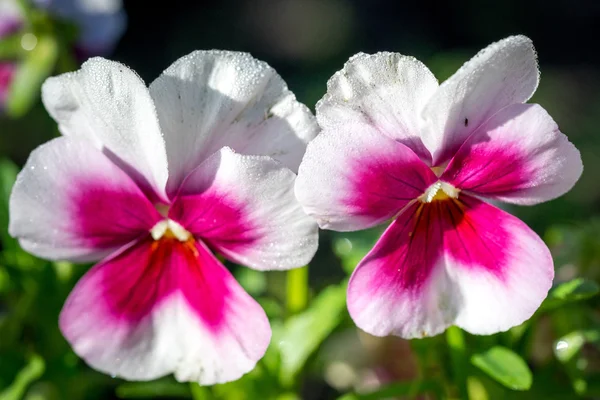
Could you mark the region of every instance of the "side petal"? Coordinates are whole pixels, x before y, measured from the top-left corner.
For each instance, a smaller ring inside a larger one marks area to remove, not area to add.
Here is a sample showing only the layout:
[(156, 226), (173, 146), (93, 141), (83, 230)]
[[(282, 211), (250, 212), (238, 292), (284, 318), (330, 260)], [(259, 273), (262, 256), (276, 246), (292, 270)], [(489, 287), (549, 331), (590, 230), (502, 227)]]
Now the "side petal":
[(130, 380), (151, 380), (173, 372), (178, 381), (194, 381), (204, 385), (209, 385), (234, 380), (251, 370), (264, 353), (270, 340), (270, 327), (264, 311), (239, 285), (227, 270), (202, 243), (188, 242), (182, 243), (175, 239), (154, 242), (149, 238), (137, 243), (133, 243), (118, 254), (91, 269), (78, 283), (68, 298), (60, 316), (60, 328), (76, 353), (95, 369)]
[(451, 77), (440, 85), (423, 110), (422, 117), (427, 121), (423, 140), (433, 157), (433, 165), (441, 165), (450, 159), (468, 137), (481, 123), (506, 106), (517, 103), (523, 103), (530, 98), (537, 88), (539, 77), (536, 54), (531, 40), (524, 36), (511, 36), (487, 47), (466, 63)]
[(379, 133), (369, 126), (361, 126), (362, 131), (351, 135), (335, 130), (325, 131), (310, 143), (300, 168), (295, 188), (296, 194), (306, 213), (316, 219), (321, 228), (342, 231), (349, 231), (363, 229), (380, 224), (391, 218), (410, 202), (420, 196), (437, 178), (428, 166), (408, 147)]
[(52, 117), (58, 122), (61, 133), (66, 136), (86, 138), (107, 154), (128, 173), (143, 189), (154, 193), (160, 198), (166, 199), (164, 192), (168, 176), (168, 168), (164, 142), (160, 129), (153, 101), (144, 83), (134, 72), (124, 65), (100, 58), (93, 58), (84, 63), (80, 70), (50, 78), (42, 86), (42, 99), (46, 108)]
[(325, 130), (342, 132), (347, 135), (356, 134), (357, 126), (367, 125), (392, 139), (396, 140), (410, 148), (427, 164), (431, 164), (431, 156), (420, 139), (422, 121), (419, 113), (438, 87), (437, 80), (424, 64), (413, 58), (396, 53), (381, 52), (371, 55), (360, 53), (352, 57), (328, 82), (327, 93), (317, 105), (317, 118), (320, 126)]
[(348, 289), (348, 305), (351, 316), (361, 329), (378, 336), (393, 334), (406, 338), (423, 337), (441, 333), (449, 326), (455, 324), (473, 334), (490, 334), (506, 330), (529, 319), (546, 296), (553, 279), (553, 263), (549, 250), (540, 238), (521, 221), (503, 211), (469, 196), (461, 196), (460, 201), (451, 200), (412, 204), (388, 229), (374, 248), (357, 267), (350, 281)]
[(314, 118), (307, 107), (297, 101), (279, 75), (267, 64), (256, 59), (245, 53), (225, 51), (196, 51), (178, 60), (150, 85), (150, 91), (158, 110), (161, 127), (165, 135), (170, 169), (169, 192), (174, 193), (187, 175), (213, 153), (226, 146), (246, 155), (268, 155), (281, 162), (293, 171), (297, 171), (307, 143), (317, 134), (318, 129)]
[(10, 197), (10, 218), (9, 233), (19, 239), (24, 249), (40, 257), (51, 259), (68, 259), (74, 261), (88, 261), (97, 260), (150, 230), (161, 217), (130, 177), (117, 167), (103, 154), (86, 140), (61, 137), (48, 142), (32, 152), (25, 166), (18, 176)]
[(316, 223), (304, 213), (293, 192), (295, 176), (292, 172), (271, 158), (263, 156), (249, 156), (237, 154), (228, 148), (216, 153), (190, 174), (182, 186), (182, 191), (171, 208), (169, 216), (212, 247), (233, 261), (257, 269), (286, 269), (303, 266), (312, 259), (318, 244), (318, 231)]
[(583, 167), (579, 152), (559, 130), (557, 125), (541, 106), (533, 104), (517, 104), (505, 108), (483, 124), (472, 134), (458, 151), (447, 167), (441, 178), (459, 188), (484, 197), (525, 205), (530, 205), (554, 199), (569, 191), (580, 177)]

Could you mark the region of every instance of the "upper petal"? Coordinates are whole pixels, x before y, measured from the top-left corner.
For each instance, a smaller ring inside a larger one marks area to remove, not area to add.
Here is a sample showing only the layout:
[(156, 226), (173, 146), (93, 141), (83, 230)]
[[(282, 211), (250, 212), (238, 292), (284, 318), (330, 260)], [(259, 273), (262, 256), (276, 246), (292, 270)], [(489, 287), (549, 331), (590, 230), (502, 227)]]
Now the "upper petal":
[(154, 241), (150, 237), (132, 245), (90, 270), (77, 284), (69, 296), (60, 316), (60, 328), (74, 350), (95, 369), (131, 380), (151, 380), (173, 372), (179, 381), (194, 381), (204, 385), (226, 382), (237, 379), (250, 370), (263, 355), (270, 340), (270, 327), (264, 311), (239, 285), (227, 270), (201, 242), (183, 242), (173, 239)]
[(351, 278), (348, 289), (348, 305), (351, 316), (361, 329), (378, 336), (393, 334), (406, 338), (421, 337), (438, 334), (454, 323), (473, 334), (490, 334), (506, 330), (529, 319), (546, 296), (553, 279), (553, 263), (549, 250), (540, 238), (521, 221), (503, 211), (469, 196), (462, 195), (458, 200), (446, 200), (412, 204), (388, 228), (374, 248), (361, 262)]
[(350, 134), (337, 130), (326, 130), (310, 143), (300, 168), (296, 184), (296, 195), (307, 214), (316, 219), (321, 228), (346, 231), (368, 228), (382, 223), (396, 215), (407, 204), (421, 195), (437, 178), (428, 166), (408, 147), (376, 131), (371, 125), (354, 125), (354, 133)]
[(357, 125), (369, 125), (383, 134), (409, 147), (425, 162), (430, 164), (432, 158), (420, 138), (422, 123), (420, 112), (438, 86), (437, 80), (424, 64), (413, 58), (396, 53), (383, 52), (370, 55), (360, 53), (352, 57), (328, 82), (327, 93), (317, 105), (317, 118), (320, 126), (327, 131), (338, 131), (347, 135), (360, 134), (356, 129)]
[(294, 173), (269, 157), (239, 155), (228, 148), (224, 148), (203, 163), (188, 176), (168, 215), (195, 235), (233, 261), (257, 269), (287, 269), (306, 265), (312, 258), (318, 246), (318, 231), (316, 223), (304, 213), (294, 196)]
[(317, 133), (316, 121), (306, 106), (298, 102), (279, 75), (266, 63), (256, 60), (248, 54), (228, 51), (196, 51), (178, 60), (150, 85), (150, 91), (157, 107), (161, 126), (165, 136), (170, 169), (169, 193), (174, 193), (186, 176), (204, 160), (222, 147), (227, 146), (242, 154), (271, 156), (296, 172), (307, 144)]
[(442, 164), (450, 159), (470, 134), (483, 122), (504, 107), (516, 103), (522, 103), (528, 100), (536, 90), (539, 78), (536, 54), (531, 40), (524, 36), (511, 36), (487, 47), (466, 63), (451, 77), (442, 84), (429, 100), (422, 112), (422, 116), (426, 121), (426, 127), (423, 133), (423, 140), (433, 157), (433, 166)]
[(48, 142), (32, 152), (25, 166), (18, 176), (10, 197), (10, 220), (9, 231), (11, 235), (18, 238), (23, 248), (34, 254), (44, 258), (83, 261), (97, 260), (149, 231), (160, 218), (157, 211), (131, 179), (88, 141), (82, 139), (61, 137)]
[(61, 133), (66, 136), (83, 137), (89, 140), (106, 153), (120, 166), (145, 190), (155, 194), (161, 198), (166, 198), (164, 191), (168, 176), (168, 168), (164, 142), (160, 129), (153, 101), (143, 81), (131, 70), (122, 64), (100, 58), (93, 58), (84, 63), (79, 71), (49, 78), (42, 87), (42, 98), (45, 106), (52, 117), (58, 122)]
[(569, 191), (580, 177), (583, 167), (579, 152), (559, 130), (555, 122), (541, 106), (533, 104), (517, 104), (505, 108), (483, 124), (472, 134), (458, 151), (447, 167), (441, 178), (459, 188), (486, 197), (518, 204), (535, 204), (553, 199)]

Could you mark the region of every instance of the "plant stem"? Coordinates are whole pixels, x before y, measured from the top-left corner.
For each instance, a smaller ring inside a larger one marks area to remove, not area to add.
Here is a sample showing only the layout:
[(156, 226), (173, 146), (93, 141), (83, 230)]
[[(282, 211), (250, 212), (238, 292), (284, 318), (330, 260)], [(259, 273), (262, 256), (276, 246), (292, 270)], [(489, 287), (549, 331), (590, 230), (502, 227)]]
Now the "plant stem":
[(190, 382), (190, 390), (192, 397), (192, 399), (197, 400), (208, 400), (212, 399), (211, 393), (209, 388), (201, 386), (198, 383), (194, 382)]
[(287, 294), (286, 298), (288, 314), (292, 315), (305, 309), (308, 301), (308, 265), (303, 267), (290, 270), (287, 273)]
[(468, 400), (467, 377), (467, 371), (468, 363), (466, 351), (466, 347), (464, 334), (462, 330), (456, 326), (452, 326), (446, 330), (446, 340), (448, 345), (452, 368), (452, 375), (454, 380), (458, 387), (460, 399)]

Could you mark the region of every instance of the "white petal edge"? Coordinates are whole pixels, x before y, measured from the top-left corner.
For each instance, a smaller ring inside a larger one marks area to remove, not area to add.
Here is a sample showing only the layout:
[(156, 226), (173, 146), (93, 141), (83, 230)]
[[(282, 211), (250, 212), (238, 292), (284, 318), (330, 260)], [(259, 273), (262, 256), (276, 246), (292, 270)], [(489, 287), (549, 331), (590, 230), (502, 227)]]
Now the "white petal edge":
[(85, 138), (111, 156), (144, 189), (153, 190), (158, 198), (166, 198), (164, 191), (168, 177), (168, 167), (164, 141), (160, 128), (154, 104), (147, 88), (144, 83), (134, 71), (119, 63), (96, 57), (85, 62), (80, 70), (48, 78), (42, 87), (42, 100), (50, 115), (58, 122), (61, 133), (66, 136)]
[(501, 109), (512, 104), (526, 102), (533, 94), (538, 86), (539, 76), (536, 52), (530, 39), (521, 35), (509, 37), (488, 46), (467, 62), (452, 76), (440, 85), (423, 109), (422, 116), (426, 122), (423, 132), (423, 140), (433, 157), (433, 165), (439, 165), (449, 160), (471, 133), (482, 123)]
[(316, 108), (319, 125), (325, 130), (343, 132), (349, 135), (356, 134), (355, 126), (367, 124), (383, 134), (409, 147), (427, 164), (431, 163), (430, 155), (420, 139), (423, 122), (419, 113), (438, 88), (438, 81), (424, 64), (412, 57), (402, 55), (398, 53), (381, 52), (372, 55), (361, 53), (355, 55), (327, 82), (327, 93), (318, 103)]

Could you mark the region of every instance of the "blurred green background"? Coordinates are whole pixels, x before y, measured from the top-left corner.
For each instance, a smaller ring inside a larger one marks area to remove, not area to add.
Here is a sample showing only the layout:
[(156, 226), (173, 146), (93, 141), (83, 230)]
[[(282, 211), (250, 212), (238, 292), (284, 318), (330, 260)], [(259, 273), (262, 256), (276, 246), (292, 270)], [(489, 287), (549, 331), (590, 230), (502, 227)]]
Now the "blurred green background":
[[(275, 335), (272, 346), (255, 371), (237, 382), (208, 389), (177, 383), (170, 377), (149, 383), (129, 383), (92, 371), (74, 354), (57, 329), (58, 314), (69, 291), (88, 266), (44, 262), (22, 252), (6, 232), (8, 195), (17, 170), (34, 148), (59, 133), (37, 97), (40, 82), (46, 75), (74, 69), (85, 56), (71, 51), (78, 34), (72, 23), (40, 9), (31, 23), (16, 33), (19, 44), (26, 33), (36, 34), (38, 50), (27, 51), (0, 44), (0, 57), (32, 69), (29, 88), (19, 91), (31, 97), (17, 114), (7, 109), (0, 117), (0, 214), (2, 249), (0, 260), (0, 400), (109, 399), (133, 398), (256, 399), (336, 399), (348, 392), (346, 399), (408, 398), (458, 398), (461, 392), (459, 380), (464, 378), (470, 399), (555, 399), (600, 398), (600, 315), (597, 283), (600, 279), (600, 90), (600, 2), (593, 0), (476, 1), (292, 0), (124, 2), (128, 27), (114, 50), (106, 57), (126, 63), (149, 83), (177, 58), (197, 49), (222, 49), (246, 51), (274, 66), (302, 102), (312, 108), (326, 90), (326, 81), (356, 52), (394, 51), (417, 57), (433, 71), (440, 81), (451, 75), (466, 60), (488, 44), (514, 33), (531, 36), (538, 52), (542, 74), (539, 88), (532, 101), (545, 107), (581, 152), (585, 171), (573, 191), (558, 199), (535, 207), (506, 207), (541, 235), (554, 253), (557, 287), (532, 320), (508, 332), (488, 337), (465, 336), (463, 377), (458, 377), (444, 335), (421, 340), (377, 339), (357, 331), (346, 313), (343, 282), (383, 229), (347, 234), (323, 232), (319, 251), (307, 274), (301, 269), (296, 279), (309, 279), (309, 307), (288, 293), (285, 273), (259, 273), (231, 266), (243, 286), (261, 302), (271, 319)], [(47, 38), (56, 49), (44, 52), (39, 50), (46, 42)]]

